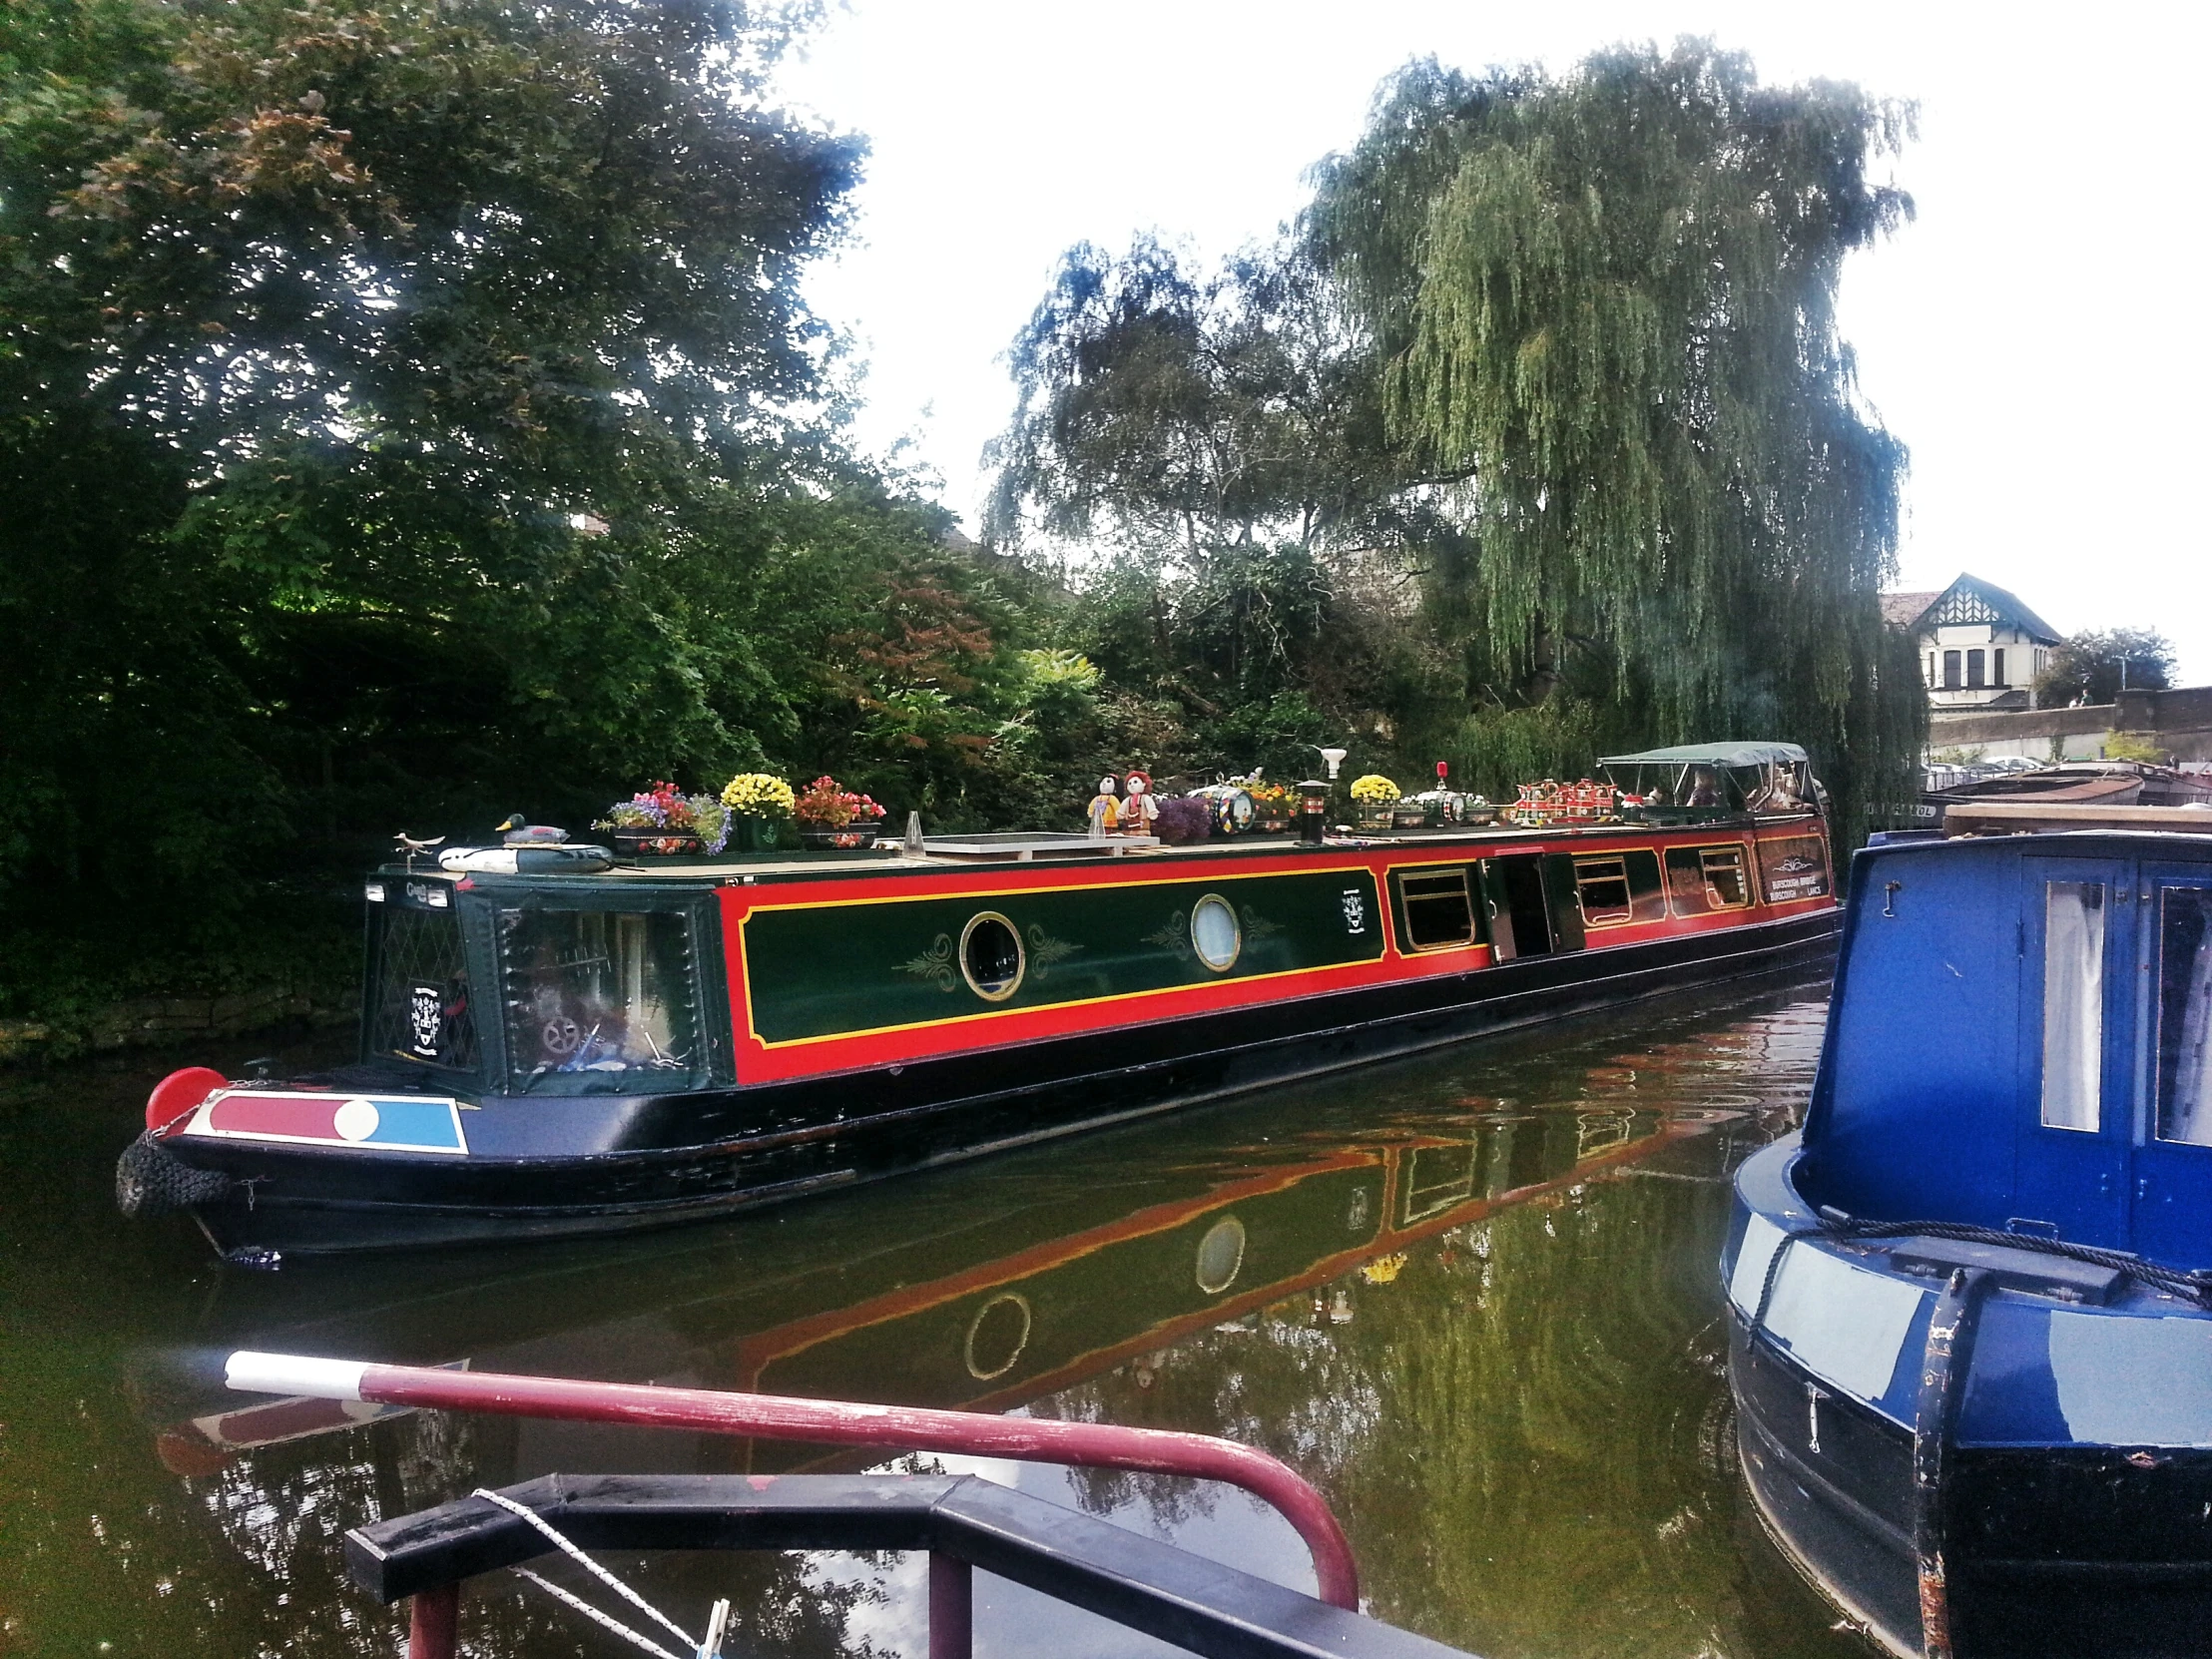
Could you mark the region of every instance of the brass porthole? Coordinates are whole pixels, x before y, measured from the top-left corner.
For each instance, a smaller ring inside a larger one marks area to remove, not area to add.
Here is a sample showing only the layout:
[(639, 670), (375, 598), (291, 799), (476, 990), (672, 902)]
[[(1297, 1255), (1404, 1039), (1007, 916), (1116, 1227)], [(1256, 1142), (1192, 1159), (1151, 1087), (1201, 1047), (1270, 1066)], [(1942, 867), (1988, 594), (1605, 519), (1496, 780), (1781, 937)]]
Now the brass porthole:
[(1192, 944), (1199, 959), (1213, 972), (1225, 972), (1234, 966), (1241, 954), (1242, 928), (1234, 908), (1223, 896), (1210, 893), (1201, 897), (1192, 908), (1189, 927)]
[(1008, 1292), (995, 1298), (978, 1311), (968, 1327), (962, 1356), (970, 1376), (978, 1382), (992, 1381), (1012, 1370), (1024, 1351), (1034, 1325), (1030, 1304), (1019, 1294)]
[(969, 988), (986, 1002), (1001, 1002), (1015, 995), (1025, 974), (1026, 954), (1017, 928), (1000, 913), (985, 911), (970, 917), (959, 938), (958, 959), (962, 975)]

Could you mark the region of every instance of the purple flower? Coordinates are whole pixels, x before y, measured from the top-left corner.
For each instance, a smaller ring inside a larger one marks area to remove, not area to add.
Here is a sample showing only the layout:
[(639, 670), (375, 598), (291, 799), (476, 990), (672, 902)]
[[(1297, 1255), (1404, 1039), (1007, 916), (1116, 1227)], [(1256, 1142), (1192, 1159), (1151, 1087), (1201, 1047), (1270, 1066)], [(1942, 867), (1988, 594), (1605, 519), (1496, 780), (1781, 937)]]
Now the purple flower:
[(1153, 828), (1154, 833), (1163, 841), (1173, 845), (1206, 839), (1212, 828), (1212, 815), (1209, 802), (1187, 797), (1161, 799)]

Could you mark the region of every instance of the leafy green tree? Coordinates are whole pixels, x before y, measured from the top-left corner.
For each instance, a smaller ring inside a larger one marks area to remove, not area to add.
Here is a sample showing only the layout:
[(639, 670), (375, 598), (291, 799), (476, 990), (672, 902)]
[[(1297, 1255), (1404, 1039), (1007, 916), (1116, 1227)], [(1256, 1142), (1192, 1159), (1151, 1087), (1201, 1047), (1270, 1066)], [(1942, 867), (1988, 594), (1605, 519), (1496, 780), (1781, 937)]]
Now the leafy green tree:
[(1897, 785), (1911, 757), (1874, 709), (1911, 695), (1905, 659), (1883, 631), (1874, 597), (1893, 564), (1904, 450), (1863, 405), (1833, 311), (1843, 261), (1908, 218), (1912, 201), (1869, 171), (1910, 134), (1911, 112), (1836, 83), (1763, 88), (1746, 58), (1687, 41), (1665, 55), (1646, 47), (1601, 51), (1563, 79), (1527, 70), (1475, 78), (1416, 62), (1387, 89), (1360, 145), (1321, 166), (1311, 220), (1320, 261), (1339, 280), (1382, 360), (1387, 428), (1424, 472), (1464, 479), (1453, 491), (1469, 535), (1457, 568), (1434, 573), (1463, 585), (1487, 655), (1520, 668), (1563, 641), (1588, 640), (1607, 658), (1613, 700), (1636, 708), (1652, 737), (1782, 735), (1808, 740), (1847, 799), (1847, 819)]
[(1304, 549), (1363, 538), (1391, 485), (1375, 365), (1343, 323), (1330, 284), (1297, 242), (1246, 250), (1204, 276), (1156, 239), (1141, 239), (1120, 259), (1086, 243), (1068, 251), (1046, 296), (1011, 348), (1009, 359), (1018, 394), (1016, 418), (992, 450), (999, 467), (990, 523), (999, 540), (1016, 544), (1031, 527), (1065, 538), (1103, 534), (1125, 547), (1178, 548), (1186, 557), (1233, 544), (1289, 544)]
[[(840, 234), (861, 148), (772, 108), (766, 78), (814, 7), (603, 0), (32, 0), (0, 12), (0, 627), (36, 649), (0, 654), (0, 902), (17, 919), (125, 899), (158, 937), (160, 906), (196, 918), (248, 894), (239, 854), (312, 846), (350, 862), (394, 830), (477, 830), (513, 808), (573, 822), (648, 776), (705, 784), (766, 759), (802, 772), (847, 691), (826, 669), (914, 569), (936, 567), (943, 522), (839, 453), (833, 340), (800, 297), (804, 268)], [(865, 694), (879, 702), (911, 690), (887, 661)]]
[(2112, 704), (2121, 689), (2168, 690), (2178, 663), (2172, 644), (2152, 628), (2079, 632), (2053, 648), (2033, 688), (2043, 706)]

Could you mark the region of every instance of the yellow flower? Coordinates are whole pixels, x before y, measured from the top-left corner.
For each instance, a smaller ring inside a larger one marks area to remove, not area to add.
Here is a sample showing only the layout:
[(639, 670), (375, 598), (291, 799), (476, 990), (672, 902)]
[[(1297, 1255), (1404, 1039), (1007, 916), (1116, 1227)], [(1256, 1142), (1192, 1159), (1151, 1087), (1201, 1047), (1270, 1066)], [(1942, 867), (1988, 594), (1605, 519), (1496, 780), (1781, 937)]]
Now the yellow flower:
[(734, 777), (722, 792), (721, 801), (735, 814), (763, 817), (790, 816), (796, 797), (790, 784), (770, 775), (747, 774)]
[(1377, 1259), (1360, 1270), (1361, 1277), (1367, 1283), (1373, 1285), (1385, 1285), (1393, 1282), (1405, 1266), (1408, 1259), (1404, 1253), (1397, 1253)]
[(1388, 802), (1398, 799), (1401, 793), (1398, 787), (1385, 777), (1371, 774), (1360, 778), (1351, 786), (1350, 793), (1357, 802)]

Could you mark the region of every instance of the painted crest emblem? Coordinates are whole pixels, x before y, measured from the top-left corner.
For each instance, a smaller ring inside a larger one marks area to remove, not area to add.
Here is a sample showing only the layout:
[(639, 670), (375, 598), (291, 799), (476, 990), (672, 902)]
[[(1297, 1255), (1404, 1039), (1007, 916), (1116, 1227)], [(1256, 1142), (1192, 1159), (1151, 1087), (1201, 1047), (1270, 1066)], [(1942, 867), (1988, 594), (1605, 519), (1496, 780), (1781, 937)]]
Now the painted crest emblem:
[(1342, 906), (1347, 934), (1364, 934), (1367, 916), (1364, 894), (1358, 889), (1345, 889), (1342, 894)]
[(419, 1057), (432, 1060), (439, 1056), (438, 1039), (443, 1020), (443, 998), (439, 987), (417, 984), (410, 989), (408, 1016), (412, 1052)]

